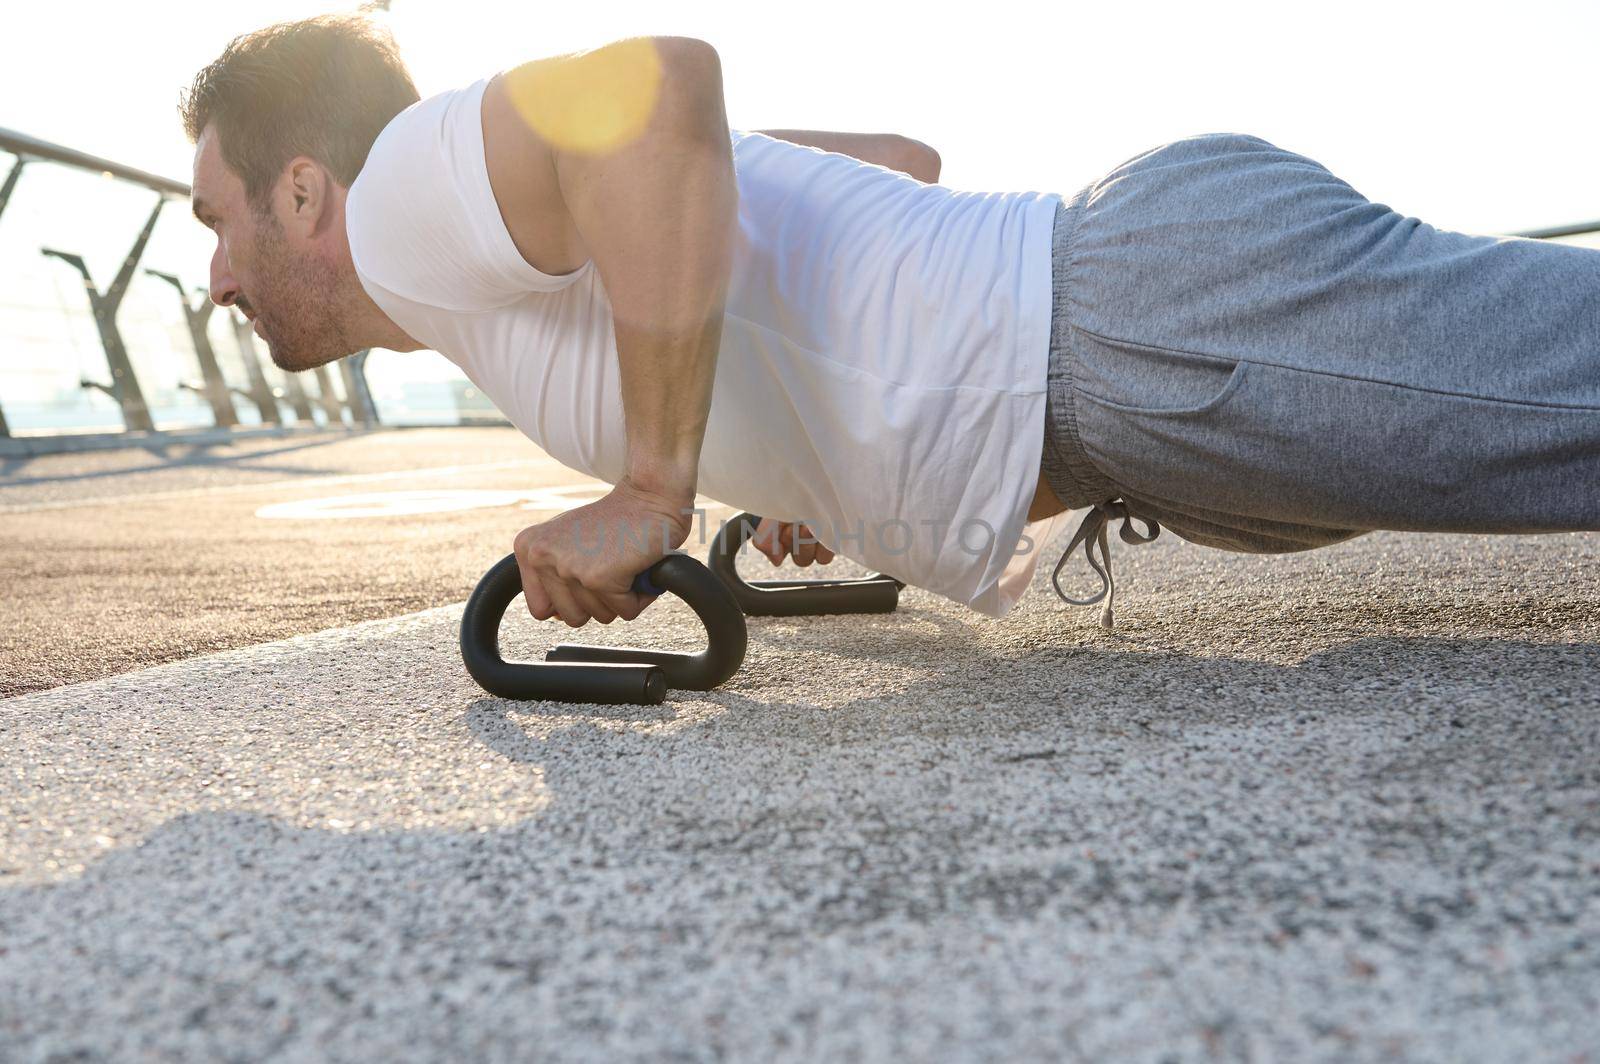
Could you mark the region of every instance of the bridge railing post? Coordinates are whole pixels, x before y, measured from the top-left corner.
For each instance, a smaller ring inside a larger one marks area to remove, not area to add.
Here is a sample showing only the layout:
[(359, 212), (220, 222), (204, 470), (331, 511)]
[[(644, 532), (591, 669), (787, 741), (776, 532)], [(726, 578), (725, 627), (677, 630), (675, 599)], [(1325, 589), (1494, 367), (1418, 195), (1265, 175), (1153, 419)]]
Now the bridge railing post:
[(344, 381), (346, 396), (354, 421), (366, 428), (372, 428), (380, 423), (378, 412), (365, 375), (365, 366), (371, 350), (366, 349), (339, 360), (338, 364)]
[(152, 269), (146, 269), (146, 274), (168, 282), (177, 292), (202, 376), (203, 386), (200, 390), (212, 407), (215, 425), (220, 428), (230, 428), (238, 425), (238, 417), (233, 405), (232, 394), (222, 372), (206, 329), (215, 307), (204, 290), (200, 290), (200, 298), (191, 306), (186, 288), (177, 276)]
[[(4, 214), (5, 209), (17, 184), (26, 161), (23, 157), (17, 156), (4, 182), (0, 186), (0, 215)], [(5, 419), (2, 406), (0, 406), (0, 438), (10, 437), (9, 427)]]
[(240, 358), (244, 366), (249, 384), (248, 391), (242, 393), (256, 405), (262, 424), (283, 425), (283, 417), (277, 398), (260, 364), (251, 323), (230, 307), (227, 312), (229, 322), (233, 330)]
[(80, 273), (107, 360), (111, 378), (109, 384), (85, 381), (85, 387), (97, 387), (111, 395), (119, 404), (126, 427), (131, 431), (153, 431), (155, 427), (146, 401), (116, 322), (117, 313), (166, 201), (164, 196), (158, 198), (147, 221), (111, 283), (103, 293), (97, 289), (81, 255), (43, 247), (41, 254), (65, 261)]

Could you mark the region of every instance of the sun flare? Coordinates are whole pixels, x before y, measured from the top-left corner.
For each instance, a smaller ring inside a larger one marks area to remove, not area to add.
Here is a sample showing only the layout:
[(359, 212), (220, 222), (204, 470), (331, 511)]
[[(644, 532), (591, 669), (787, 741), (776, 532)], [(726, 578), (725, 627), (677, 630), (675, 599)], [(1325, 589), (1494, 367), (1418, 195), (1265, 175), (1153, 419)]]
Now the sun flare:
[(506, 75), (508, 95), (522, 117), (536, 133), (560, 150), (596, 154), (615, 151), (643, 132), (658, 101), (662, 72), (661, 60), (651, 39), (642, 37), (623, 40), (598, 49), (531, 62), (515, 68)]

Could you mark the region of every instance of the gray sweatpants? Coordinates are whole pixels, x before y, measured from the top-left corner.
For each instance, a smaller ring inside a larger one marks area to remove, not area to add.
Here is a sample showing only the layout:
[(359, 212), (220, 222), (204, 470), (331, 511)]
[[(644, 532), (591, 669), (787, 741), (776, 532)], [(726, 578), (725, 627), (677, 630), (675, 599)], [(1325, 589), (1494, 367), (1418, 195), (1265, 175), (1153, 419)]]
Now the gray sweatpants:
[[(1378, 529), (1512, 533), (1600, 529), (1600, 251), (1543, 242), (1445, 232), (1366, 199), (1319, 164), (1256, 138), (1229, 134), (1179, 140), (1129, 160), (1063, 204), (1056, 218), (1054, 300), (1044, 455), (1044, 475), (1066, 506), (1094, 507), (1075, 539), (1105, 581), (1098, 602), (1112, 585), (1091, 551), (1097, 542), (1105, 559), (1105, 522), (1120, 517), (1129, 543), (1152, 538), (1162, 525), (1195, 544), (1259, 553), (1305, 550)], [(1142, 535), (1129, 528), (1129, 516), (1157, 523)]]

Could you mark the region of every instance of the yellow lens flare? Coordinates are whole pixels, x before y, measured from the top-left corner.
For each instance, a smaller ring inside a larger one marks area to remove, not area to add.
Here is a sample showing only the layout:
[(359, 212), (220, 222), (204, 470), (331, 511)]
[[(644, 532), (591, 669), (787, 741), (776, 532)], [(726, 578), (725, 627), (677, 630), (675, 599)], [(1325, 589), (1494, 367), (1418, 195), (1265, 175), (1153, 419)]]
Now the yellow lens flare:
[(627, 145), (644, 131), (658, 102), (663, 65), (650, 38), (632, 38), (589, 51), (530, 62), (506, 73), (508, 96), (525, 122), (541, 137), (560, 150), (589, 154), (606, 154)]

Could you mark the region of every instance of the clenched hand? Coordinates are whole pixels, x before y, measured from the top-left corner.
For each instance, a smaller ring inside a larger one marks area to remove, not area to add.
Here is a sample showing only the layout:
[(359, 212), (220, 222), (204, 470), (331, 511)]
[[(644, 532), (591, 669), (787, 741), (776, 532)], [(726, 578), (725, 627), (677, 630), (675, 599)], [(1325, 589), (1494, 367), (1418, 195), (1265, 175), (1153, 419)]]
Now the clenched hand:
[(604, 498), (524, 529), (515, 537), (514, 546), (529, 614), (540, 621), (556, 616), (571, 627), (580, 627), (592, 619), (607, 624), (616, 619), (633, 620), (655, 598), (631, 590), (635, 577), (688, 539), (692, 516), (674, 501), (639, 488), (624, 477)]
[(817, 541), (813, 532), (802, 522), (783, 522), (763, 517), (748, 541), (776, 566), (781, 564), (786, 556), (792, 556), (798, 566), (807, 567), (813, 563), (826, 564), (835, 558), (834, 552)]

